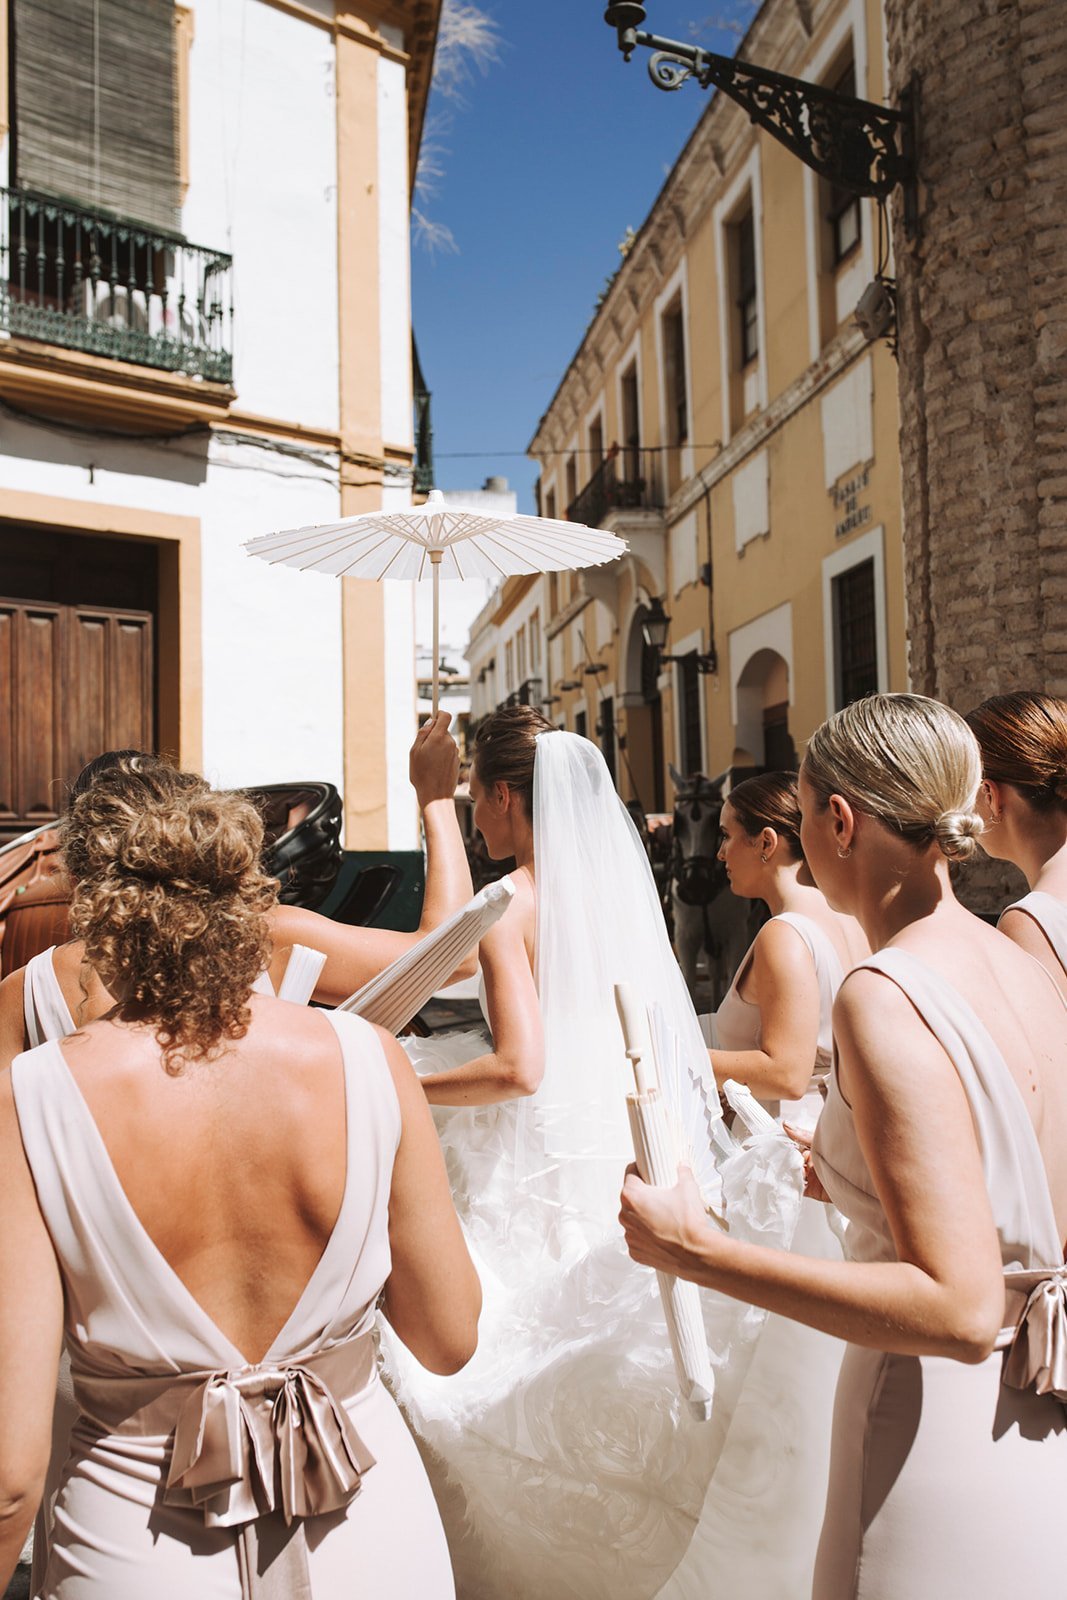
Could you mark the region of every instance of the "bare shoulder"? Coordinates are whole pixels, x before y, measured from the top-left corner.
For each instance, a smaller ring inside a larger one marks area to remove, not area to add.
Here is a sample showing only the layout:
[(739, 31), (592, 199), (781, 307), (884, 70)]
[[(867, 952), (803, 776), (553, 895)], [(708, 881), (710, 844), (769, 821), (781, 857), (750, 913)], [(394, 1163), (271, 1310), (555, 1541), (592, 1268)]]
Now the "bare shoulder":
[(525, 870), (516, 870), (509, 875), (509, 879), (514, 891), (513, 906), (519, 908), (533, 910), (536, 904), (536, 894), (535, 883), (529, 872)]
[(860, 966), (846, 976), (838, 991), (833, 1008), (833, 1030), (838, 1043), (850, 1041), (864, 1051), (874, 1046), (880, 1054), (882, 1045), (891, 1040), (893, 1051), (898, 1052), (902, 1030), (916, 1034), (929, 1031), (908, 995), (892, 977), (874, 968)]
[[(513, 898), (502, 916), (482, 939), (483, 948), (487, 943), (508, 943), (521, 937), (529, 943), (529, 935), (535, 923), (537, 906), (535, 886), (528, 872), (518, 870), (509, 875), (514, 891)], [(495, 941), (493, 935), (500, 935)]]
[(998, 923), (998, 932), (1006, 937), (1014, 944), (1031, 954), (1044, 951), (1052, 948), (1041, 923), (1030, 911), (1014, 906), (1008, 908), (1001, 916)]
[(802, 936), (787, 922), (773, 917), (759, 931), (753, 945), (753, 959), (757, 965), (779, 972), (807, 973), (814, 970), (810, 951)]

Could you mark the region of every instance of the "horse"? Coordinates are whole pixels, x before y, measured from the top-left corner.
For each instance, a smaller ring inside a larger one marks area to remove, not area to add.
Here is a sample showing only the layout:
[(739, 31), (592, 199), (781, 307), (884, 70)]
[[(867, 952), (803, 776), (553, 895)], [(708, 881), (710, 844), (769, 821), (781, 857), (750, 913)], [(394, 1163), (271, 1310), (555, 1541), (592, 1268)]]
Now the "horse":
[(695, 996), (699, 958), (702, 950), (707, 954), (712, 1010), (719, 1005), (754, 934), (752, 904), (733, 895), (718, 855), (721, 811), (731, 788), (729, 770), (712, 779), (701, 773), (684, 777), (672, 766), (668, 767), (675, 790), (672, 852), (669, 897), (673, 921), (675, 948), (686, 985)]

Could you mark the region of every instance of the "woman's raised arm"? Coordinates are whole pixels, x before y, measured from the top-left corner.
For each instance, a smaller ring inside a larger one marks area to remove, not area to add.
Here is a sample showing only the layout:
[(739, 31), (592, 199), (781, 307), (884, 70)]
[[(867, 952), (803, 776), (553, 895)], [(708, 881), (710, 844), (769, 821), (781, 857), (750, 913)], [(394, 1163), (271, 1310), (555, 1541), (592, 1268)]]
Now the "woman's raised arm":
[[(459, 765), (459, 751), (449, 731), (450, 713), (442, 712), (418, 731), (410, 754), (409, 773), (422, 814), (427, 854), (425, 893), (419, 928), (411, 933), (343, 925), (300, 907), (277, 907), (270, 916), (274, 950), (270, 973), (277, 989), (292, 947), (298, 943), (322, 952), (327, 958), (313, 996), (322, 1003), (340, 1004), (465, 904), (474, 892), (454, 801)], [(475, 975), (478, 954), (473, 950), (452, 974), (452, 981)]]

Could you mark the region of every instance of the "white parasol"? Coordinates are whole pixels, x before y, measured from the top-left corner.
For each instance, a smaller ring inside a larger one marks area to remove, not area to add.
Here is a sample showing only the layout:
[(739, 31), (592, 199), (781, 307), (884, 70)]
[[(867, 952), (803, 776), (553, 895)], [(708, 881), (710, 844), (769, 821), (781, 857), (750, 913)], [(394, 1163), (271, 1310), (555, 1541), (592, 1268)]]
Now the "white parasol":
[(437, 712), (439, 696), (439, 580), (475, 578), (498, 580), (514, 575), (576, 569), (604, 564), (626, 553), (626, 543), (613, 534), (577, 523), (526, 515), (487, 515), (479, 511), (446, 504), (440, 491), (431, 491), (425, 506), (393, 512), (374, 511), (332, 523), (269, 534), (246, 542), (247, 552), (270, 563), (361, 579), (422, 579), (429, 571), (433, 581), (433, 713)]

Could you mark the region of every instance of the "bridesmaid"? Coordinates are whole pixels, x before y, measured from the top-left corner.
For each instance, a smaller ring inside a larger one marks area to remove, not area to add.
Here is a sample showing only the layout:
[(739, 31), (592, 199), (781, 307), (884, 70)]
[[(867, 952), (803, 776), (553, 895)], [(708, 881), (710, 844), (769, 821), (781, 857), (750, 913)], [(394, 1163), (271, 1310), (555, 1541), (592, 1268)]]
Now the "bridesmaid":
[(812, 1128), (822, 1107), (819, 1085), (828, 1075), (831, 1053), (831, 1009), (845, 972), (870, 951), (856, 921), (831, 909), (808, 872), (800, 839), (801, 818), (795, 773), (773, 772), (746, 780), (732, 791), (722, 810), (720, 852), (733, 894), (765, 902), (771, 914), (742, 961), (714, 1019), (711, 1060), (719, 1084), (730, 1077), (745, 1084), (773, 1111)]
[[(861, 929), (853, 918), (830, 908), (808, 871), (800, 838), (801, 818), (796, 773), (774, 772), (744, 781), (732, 790), (722, 812), (720, 855), (735, 895), (764, 901), (771, 913), (744, 959), (714, 1018), (711, 1063), (719, 1084), (729, 1077), (746, 1084), (768, 1109), (811, 1134), (823, 1107), (822, 1091), (832, 1060), (832, 1007), (845, 973), (870, 952)], [(732, 1592), (798, 1596), (810, 1592), (830, 1458), (832, 1404), (843, 1352), (841, 1341), (773, 1314), (766, 1321), (691, 1552), (694, 1570), (728, 1570)], [(828, 1207), (805, 1199), (792, 1248), (800, 1254), (841, 1261), (841, 1247), (830, 1228)]]
[(985, 823), (981, 846), (988, 856), (1015, 864), (1025, 876), (1031, 892), (1005, 910), (999, 923), (1001, 931), (1045, 966), (1067, 1000), (1067, 702), (1043, 693), (1017, 692), (988, 698), (966, 718), (981, 747), (983, 770), (978, 807)]
[(69, 1349), (79, 1412), (60, 1486), (50, 1558), (35, 1594), (43, 1600), (144, 1599), (268, 1600), (272, 1595), (348, 1600), (354, 1580), (382, 1600), (452, 1600), (454, 1589), (443, 1531), (415, 1446), (376, 1375), (372, 1331), (378, 1305), (418, 1360), (438, 1373), (455, 1372), (474, 1352), (481, 1292), (454, 1211), (425, 1096), (396, 1041), (355, 1017), (290, 1005), (252, 989), (269, 949), (268, 915), (277, 887), (258, 867), (263, 825), (250, 803), (159, 767), (153, 772), (116, 767), (73, 804), (64, 851), (75, 885), (71, 922), (109, 993), (118, 997), (107, 1015), (19, 1057), (0, 1080), (0, 1593), (8, 1582), (44, 1483), (59, 1349)]
[(1024, 1586), (1028, 1600), (1059, 1600), (1063, 1593), (1061, 1516), (1067, 1484), (1067, 1276), (1067, 1057), (1062, 1000), (1038, 964), (957, 904), (947, 863), (972, 856), (983, 825), (974, 808), (982, 771), (977, 743), (962, 719), (930, 699), (898, 695), (868, 697), (837, 714), (813, 735), (801, 773), (802, 839), (814, 875), (834, 907), (856, 915), (876, 953), (846, 978), (834, 1008), (835, 1066), (813, 1146), (816, 1181), (850, 1219), (847, 1261), (822, 1261), (732, 1241), (709, 1222), (689, 1173), (672, 1189), (651, 1189), (630, 1173), (623, 1191), (622, 1219), (632, 1257), (767, 1308), (848, 1340), (835, 1406), (830, 1480), (814, 1588), (815, 1600), (941, 1600), (948, 1595), (996, 1597)]

